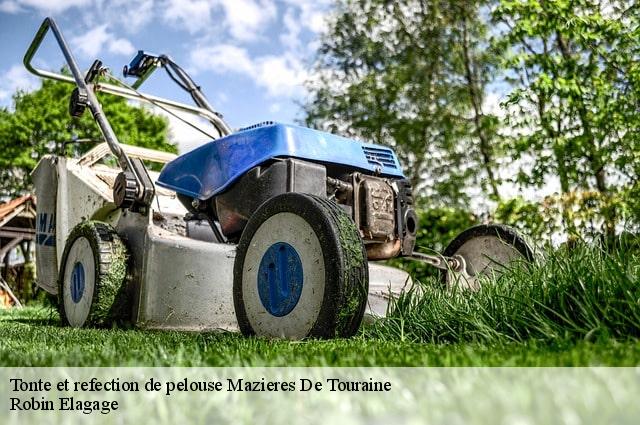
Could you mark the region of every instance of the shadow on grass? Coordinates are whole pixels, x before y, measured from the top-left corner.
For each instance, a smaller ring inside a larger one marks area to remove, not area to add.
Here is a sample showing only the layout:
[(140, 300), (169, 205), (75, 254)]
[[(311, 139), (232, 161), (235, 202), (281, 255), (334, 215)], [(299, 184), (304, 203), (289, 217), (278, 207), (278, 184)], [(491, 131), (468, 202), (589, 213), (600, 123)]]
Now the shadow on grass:
[(3, 319), (3, 321), (10, 322), (26, 324), (31, 325), (46, 326), (50, 326), (59, 327), (60, 325), (59, 320), (52, 318), (49, 319), (45, 318), (38, 318), (11, 317)]

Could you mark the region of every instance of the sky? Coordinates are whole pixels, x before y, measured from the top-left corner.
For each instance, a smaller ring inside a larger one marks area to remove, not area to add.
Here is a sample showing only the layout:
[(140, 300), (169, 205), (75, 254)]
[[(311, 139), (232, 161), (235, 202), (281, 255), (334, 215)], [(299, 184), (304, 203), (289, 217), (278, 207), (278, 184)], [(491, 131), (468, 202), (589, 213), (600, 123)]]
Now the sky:
[[(216, 109), (221, 112), (232, 128), (240, 128), (266, 120), (293, 122), (302, 117), (301, 107), (306, 95), (303, 83), (310, 78), (310, 69), (330, 10), (331, 0), (37, 0), (0, 0), (0, 106), (10, 106), (12, 94), (18, 89), (32, 90), (39, 86), (39, 79), (27, 72), (22, 64), (24, 53), (44, 18), (49, 15), (56, 20), (82, 70), (86, 70), (95, 59), (100, 59), (117, 76), (122, 78), (122, 69), (140, 49), (167, 55), (189, 72)], [(190, 98), (161, 71), (152, 75), (142, 86), (142, 91), (159, 96), (191, 103)], [(173, 138), (183, 153), (206, 141), (206, 137), (174, 118), (169, 116)], [(33, 60), (37, 67), (58, 71), (65, 61), (50, 33)]]

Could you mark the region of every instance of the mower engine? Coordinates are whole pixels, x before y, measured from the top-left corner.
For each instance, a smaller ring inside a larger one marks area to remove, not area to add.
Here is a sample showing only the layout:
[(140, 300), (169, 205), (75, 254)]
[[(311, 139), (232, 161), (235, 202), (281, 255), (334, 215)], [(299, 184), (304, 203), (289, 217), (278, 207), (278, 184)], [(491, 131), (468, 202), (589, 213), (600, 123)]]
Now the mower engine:
[[(399, 164), (392, 150), (381, 146), (365, 144), (331, 134), (297, 126), (267, 122), (239, 131), (184, 155), (166, 166), (157, 183), (178, 192), (179, 197), (194, 219), (205, 217), (212, 223), (217, 223), (222, 236), (229, 242), (237, 242), (250, 218), (263, 203), (277, 195), (292, 192), (312, 194), (334, 201), (352, 218), (365, 245), (369, 260), (382, 260), (413, 253), (417, 228), (417, 218), (414, 210), (411, 186), (401, 173)], [(228, 164), (217, 163), (216, 158), (221, 155), (236, 157), (235, 167), (241, 170), (241, 164), (260, 163), (251, 167), (236, 178), (226, 176), (217, 187), (216, 176), (225, 170), (233, 174)], [(205, 170), (209, 172), (194, 176), (194, 170)], [(206, 157), (209, 162), (205, 168), (202, 163)], [(225, 187), (223, 181), (235, 180)]]
[(309, 162), (295, 159), (284, 159), (270, 164), (255, 167), (229, 190), (223, 194), (214, 198), (210, 207), (221, 226), (222, 231), (227, 238), (234, 241), (238, 239), (249, 218), (262, 203), (276, 195), (288, 192), (310, 193), (324, 196), (338, 203), (353, 219), (366, 246), (368, 258), (372, 260), (381, 260), (395, 257), (401, 254), (410, 255), (413, 251), (417, 227), (410, 184), (407, 180), (378, 177), (364, 174), (360, 172), (327, 174), (327, 167)]

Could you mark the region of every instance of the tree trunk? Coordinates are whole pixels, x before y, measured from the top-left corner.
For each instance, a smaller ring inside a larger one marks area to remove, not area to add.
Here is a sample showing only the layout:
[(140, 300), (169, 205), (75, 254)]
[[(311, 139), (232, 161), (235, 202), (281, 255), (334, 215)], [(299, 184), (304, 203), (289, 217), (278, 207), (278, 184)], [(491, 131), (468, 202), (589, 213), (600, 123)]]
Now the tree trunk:
[(482, 159), (482, 165), (486, 173), (490, 188), (491, 196), (497, 201), (501, 200), (498, 187), (498, 182), (493, 169), (493, 150), (489, 138), (486, 134), (482, 124), (484, 116), (482, 108), (483, 97), (476, 77), (475, 79), (476, 72), (469, 50), (469, 40), (467, 26), (467, 17), (463, 11), (462, 28), (462, 41), (463, 59), (465, 70), (465, 77), (470, 99), (474, 113), (473, 119), (475, 128), (475, 132), (479, 140), (479, 148)]

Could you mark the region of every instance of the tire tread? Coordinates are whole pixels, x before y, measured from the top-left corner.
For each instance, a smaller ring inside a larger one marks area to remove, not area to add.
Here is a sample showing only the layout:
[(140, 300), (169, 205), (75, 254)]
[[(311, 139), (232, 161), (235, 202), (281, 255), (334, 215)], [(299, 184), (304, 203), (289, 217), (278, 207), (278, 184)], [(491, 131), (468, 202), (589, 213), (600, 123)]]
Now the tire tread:
[(61, 319), (64, 325), (69, 325), (64, 308), (63, 284), (67, 258), (73, 242), (80, 237), (85, 237), (89, 242), (93, 252), (97, 267), (95, 271), (95, 286), (89, 314), (84, 326), (102, 327), (109, 326), (115, 322), (124, 319), (128, 308), (128, 304), (125, 297), (120, 296), (125, 288), (126, 273), (121, 272), (126, 269), (126, 247), (114, 229), (106, 223), (95, 221), (86, 221), (76, 226), (69, 235), (66, 242), (59, 273), (58, 284), (58, 307)]

